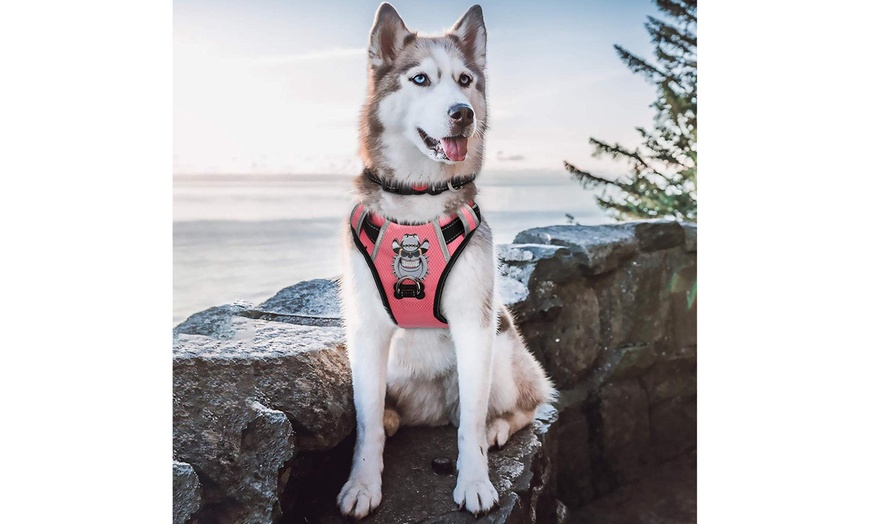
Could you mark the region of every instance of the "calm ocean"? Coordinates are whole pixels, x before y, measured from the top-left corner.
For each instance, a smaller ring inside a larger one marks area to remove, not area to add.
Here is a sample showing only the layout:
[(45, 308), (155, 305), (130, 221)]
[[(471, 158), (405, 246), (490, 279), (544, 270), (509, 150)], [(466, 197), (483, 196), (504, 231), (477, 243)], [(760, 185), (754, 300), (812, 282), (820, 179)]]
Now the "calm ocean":
[[(173, 326), (194, 313), (212, 306), (229, 303), (239, 299), (257, 303), (266, 299), (282, 288), (306, 279), (335, 277), (340, 273), (341, 262), (339, 233), (351, 208), (351, 177), (336, 175), (176, 175), (174, 179), (173, 234)], [(494, 232), (496, 243), (509, 243), (522, 230), (539, 226), (566, 223), (565, 213), (570, 213), (582, 224), (598, 224), (612, 221), (595, 205), (593, 193), (583, 189), (564, 171), (485, 172), (478, 183), (480, 191), (479, 203)]]

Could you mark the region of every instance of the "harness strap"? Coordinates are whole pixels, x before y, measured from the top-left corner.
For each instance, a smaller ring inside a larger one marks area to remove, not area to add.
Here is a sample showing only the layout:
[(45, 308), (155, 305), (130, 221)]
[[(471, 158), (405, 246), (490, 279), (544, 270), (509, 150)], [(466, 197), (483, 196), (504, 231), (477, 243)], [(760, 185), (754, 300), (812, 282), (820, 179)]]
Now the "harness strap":
[[(461, 235), (466, 235), (472, 230), (479, 226), (481, 217), (479, 206), (475, 203), (472, 207), (465, 203), (455, 218), (446, 225), (438, 227), (445, 242), (445, 244), (449, 244)], [(363, 213), (358, 217), (361, 224), (355, 227), (358, 234), (362, 231), (373, 243), (376, 243), (381, 233), (382, 228), (386, 226), (387, 222), (380, 226), (373, 223), (368, 213)], [(437, 221), (432, 224), (438, 225)]]
[(362, 205), (358, 203), (354, 207), (351, 213), (350, 218), (350, 223), (355, 232), (359, 235), (364, 222), (366, 215), (365, 211)]

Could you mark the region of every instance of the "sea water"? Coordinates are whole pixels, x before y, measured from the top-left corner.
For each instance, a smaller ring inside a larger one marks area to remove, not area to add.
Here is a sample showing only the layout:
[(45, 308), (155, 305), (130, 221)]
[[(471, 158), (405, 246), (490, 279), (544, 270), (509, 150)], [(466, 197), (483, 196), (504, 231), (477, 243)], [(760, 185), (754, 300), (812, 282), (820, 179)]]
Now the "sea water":
[[(285, 287), (307, 279), (337, 277), (341, 270), (341, 232), (351, 208), (351, 177), (339, 175), (175, 175), (173, 186), (173, 325), (206, 308), (241, 300), (259, 303)], [(598, 224), (612, 221), (596, 204), (593, 192), (585, 190), (564, 171), (523, 171), (485, 172), (478, 181), (480, 209), (493, 230), (495, 243), (510, 243), (519, 231), (534, 227), (567, 223), (566, 212), (582, 224)]]

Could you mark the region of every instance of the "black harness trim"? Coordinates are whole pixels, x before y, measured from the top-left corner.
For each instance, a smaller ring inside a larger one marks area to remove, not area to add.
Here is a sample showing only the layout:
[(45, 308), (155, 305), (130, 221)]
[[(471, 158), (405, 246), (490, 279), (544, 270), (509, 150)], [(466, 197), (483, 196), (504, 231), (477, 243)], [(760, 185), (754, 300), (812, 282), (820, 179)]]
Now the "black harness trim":
[(433, 313), (436, 319), (448, 325), (447, 319), (443, 317), (440, 308), (441, 301), (444, 285), (451, 270), (454, 264), (459, 257), (466, 246), (468, 245), (469, 241), (477, 230), (477, 228), (475, 228), (466, 236), (453, 254), (447, 264), (443, 272), (442, 277), (438, 282), (435, 294), (434, 301)]
[(369, 219), (369, 215), (367, 213), (363, 221), (363, 230), (368, 237), (372, 243), (376, 243), (380, 231), (380, 227), (372, 223)]
[[(446, 225), (441, 227), (446, 244), (450, 243), (464, 233), (464, 226), (460, 218), (457, 217)], [(376, 242), (380, 232), (380, 227), (371, 222), (368, 214), (366, 214), (363, 220), (362, 229), (371, 241), (374, 243)], [(476, 203), (471, 207), (477, 217), (479, 223), (481, 219), (481, 211)]]
[(389, 304), (386, 293), (381, 282), (379, 274), (372, 259), (369, 255), (365, 247), (361, 242), (354, 227), (351, 225), (350, 227), (355, 245), (363, 256), (368, 266), (373, 277), (384, 307), (394, 324), (398, 324), (394, 316)]

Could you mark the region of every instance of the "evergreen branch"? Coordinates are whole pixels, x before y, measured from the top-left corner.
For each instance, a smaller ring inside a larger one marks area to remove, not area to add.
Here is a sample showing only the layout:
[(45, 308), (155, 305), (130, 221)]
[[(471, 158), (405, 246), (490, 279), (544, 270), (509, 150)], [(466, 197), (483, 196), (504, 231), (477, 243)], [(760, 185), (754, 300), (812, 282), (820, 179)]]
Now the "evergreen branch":
[(636, 162), (645, 168), (649, 167), (646, 161), (641, 157), (637, 151), (629, 151), (619, 144), (617, 143), (611, 145), (594, 138), (590, 138), (589, 142), (596, 147), (595, 155), (600, 156), (601, 153), (608, 154), (613, 158), (618, 159), (621, 157), (626, 157)]
[(664, 44), (670, 45), (676, 47), (686, 54), (691, 55), (695, 54), (697, 46), (697, 37), (691, 31), (681, 31), (677, 28), (661, 20), (648, 15), (645, 27), (652, 37), (654, 42), (659, 45)]
[(563, 161), (564, 166), (581, 185), (584, 189), (589, 187), (610, 186), (620, 187), (620, 183), (616, 181), (613, 181), (596, 176), (588, 172), (579, 169), (573, 165), (566, 161)]
[(643, 73), (646, 77), (652, 81), (656, 81), (657, 79), (666, 77), (667, 75), (641, 58), (638, 57), (619, 45), (614, 45), (618, 55), (621, 60), (626, 63), (630, 70), (635, 73)]
[(696, 14), (697, 6), (696, 0), (688, 0), (656, 0), (657, 7), (662, 11), (679, 20), (683, 20), (692, 23), (697, 23), (697, 18)]

